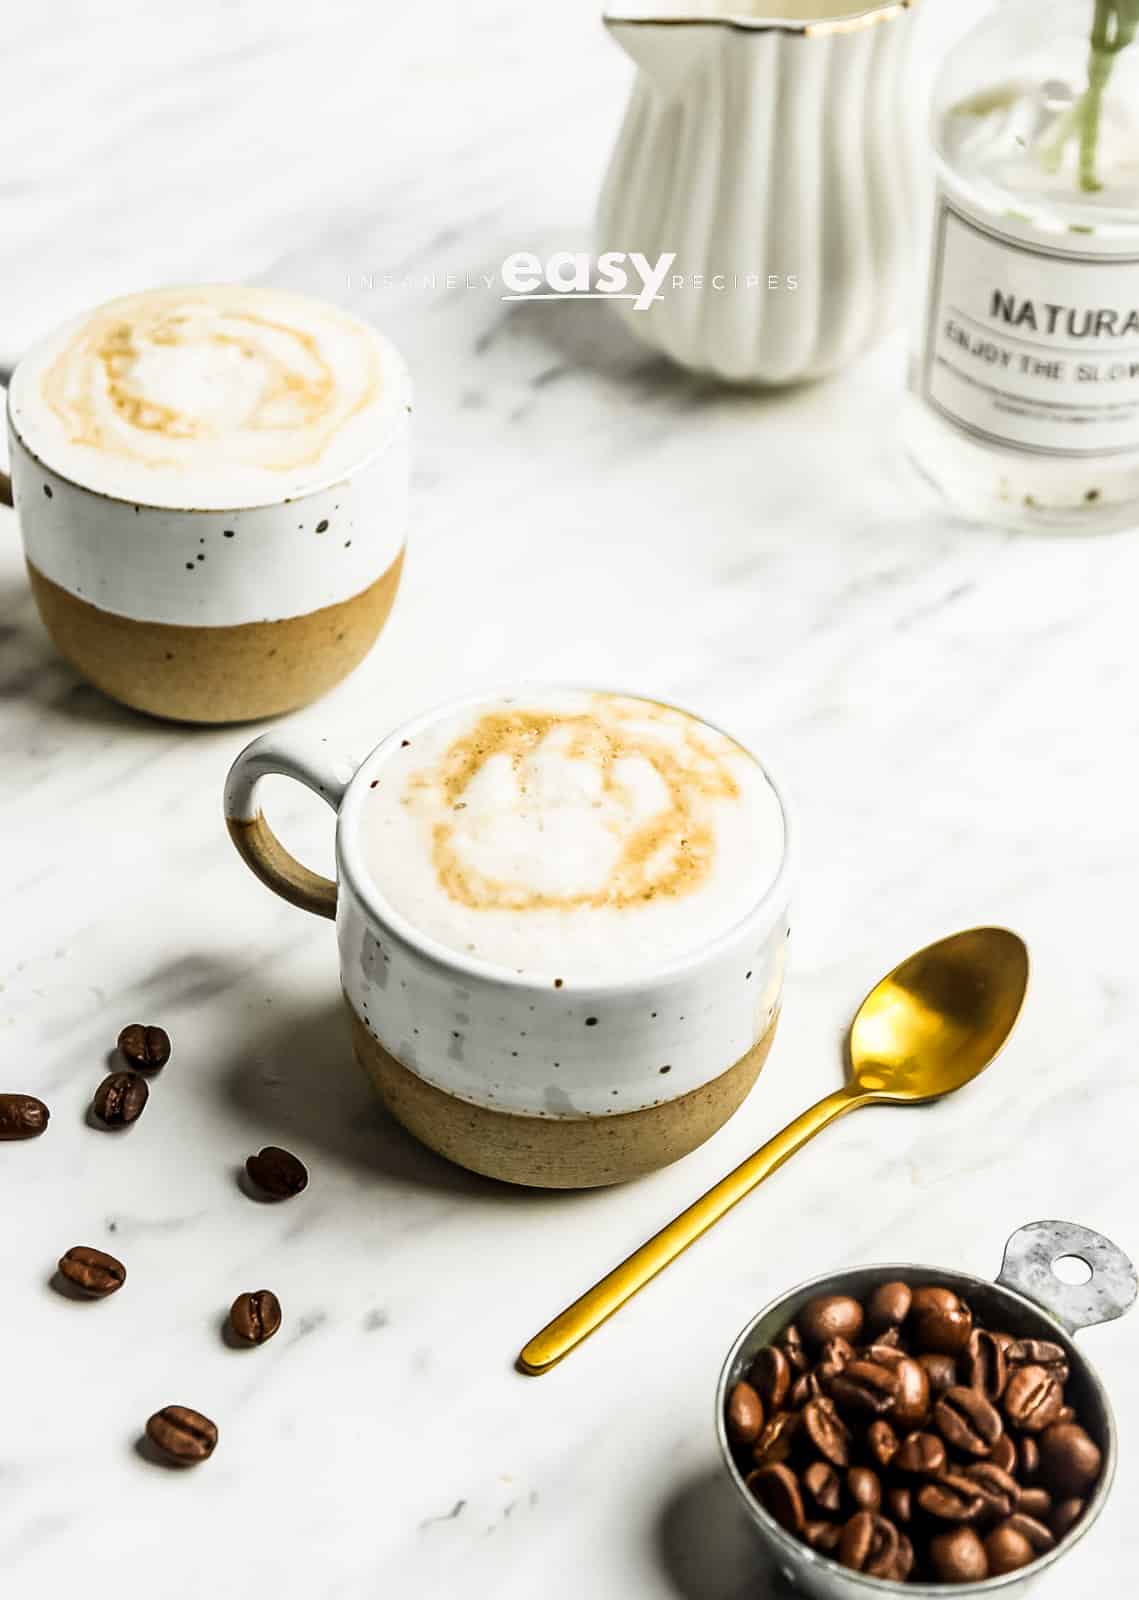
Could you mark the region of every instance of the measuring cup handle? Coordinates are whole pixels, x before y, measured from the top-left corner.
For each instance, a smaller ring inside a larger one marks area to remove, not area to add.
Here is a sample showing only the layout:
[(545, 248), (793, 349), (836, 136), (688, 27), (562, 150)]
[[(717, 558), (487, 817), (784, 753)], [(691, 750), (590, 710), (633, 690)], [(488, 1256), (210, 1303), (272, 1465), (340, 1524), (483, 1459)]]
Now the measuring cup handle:
[[(1099, 1233), (1072, 1222), (1052, 1220), (1028, 1223), (1008, 1239), (998, 1283), (1035, 1302), (1072, 1334), (1083, 1328), (1121, 1317), (1139, 1296), (1139, 1277), (1131, 1261), (1116, 1245)], [(1091, 1278), (1083, 1284), (1067, 1284), (1054, 1272), (1054, 1262), (1068, 1255), (1084, 1261), (1091, 1270)]]

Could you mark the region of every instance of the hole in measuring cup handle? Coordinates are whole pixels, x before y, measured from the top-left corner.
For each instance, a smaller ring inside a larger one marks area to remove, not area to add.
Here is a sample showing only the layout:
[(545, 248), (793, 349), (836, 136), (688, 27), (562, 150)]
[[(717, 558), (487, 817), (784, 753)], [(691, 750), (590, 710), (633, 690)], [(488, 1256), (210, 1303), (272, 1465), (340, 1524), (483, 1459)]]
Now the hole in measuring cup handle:
[[(1081, 1225), (1056, 1219), (1029, 1223), (1009, 1238), (997, 1283), (1026, 1297), (1055, 1319), (1069, 1333), (1122, 1316), (1139, 1296), (1139, 1275), (1129, 1258), (1111, 1240)], [(1067, 1282), (1053, 1268), (1062, 1258), (1075, 1258), (1086, 1263), (1091, 1275), (1080, 1283)]]

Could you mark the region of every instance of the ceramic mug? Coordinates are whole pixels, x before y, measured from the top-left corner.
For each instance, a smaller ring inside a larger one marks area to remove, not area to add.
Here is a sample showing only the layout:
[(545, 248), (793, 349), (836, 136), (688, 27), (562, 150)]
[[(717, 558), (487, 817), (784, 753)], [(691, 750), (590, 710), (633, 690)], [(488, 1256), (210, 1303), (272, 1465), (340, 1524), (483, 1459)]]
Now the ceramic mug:
[[(391, 733), (359, 764), (334, 752), (325, 740), (283, 730), (270, 732), (246, 747), (230, 769), (225, 791), (226, 822), (236, 847), (256, 875), (285, 900), (337, 923), (341, 978), (356, 1053), (392, 1114), (425, 1144), (462, 1166), (502, 1180), (532, 1186), (567, 1188), (615, 1183), (663, 1166), (696, 1148), (731, 1116), (751, 1089), (770, 1048), (779, 1014), (789, 923), (787, 806), (771, 784), (782, 821), (782, 847), (774, 882), (741, 922), (690, 955), (647, 975), (611, 982), (537, 979), (450, 949), (414, 925), (389, 902), (366, 864), (361, 839), (362, 807), (390, 759), (438, 718), (500, 697), (477, 696), (430, 712)], [(321, 796), (336, 814), (336, 883), (301, 866), (276, 839), (261, 812), (260, 783), (267, 774), (288, 775)]]
[[(70, 337), (81, 337), (86, 318), (66, 326), (30, 352), (14, 373), (7, 399), (12, 495), (19, 518), (31, 586), (42, 619), (60, 653), (107, 695), (139, 710), (184, 721), (210, 723), (258, 718), (299, 707), (325, 692), (357, 665), (373, 644), (391, 609), (401, 574), (407, 519), (410, 386), (403, 360), (374, 329), (304, 298), (259, 288), (255, 304), (316, 307), (373, 349), (384, 387), (360, 450), (348, 467), (304, 493), (271, 484), (247, 503), (218, 505), (189, 484), (184, 501), (167, 493), (158, 504), (94, 486), (101, 461), (83, 482), (84, 461), (61, 433), (57, 449), (32, 445), (44, 408), (37, 395), (49, 357)], [(192, 417), (182, 427), (187, 438), (194, 431)]]

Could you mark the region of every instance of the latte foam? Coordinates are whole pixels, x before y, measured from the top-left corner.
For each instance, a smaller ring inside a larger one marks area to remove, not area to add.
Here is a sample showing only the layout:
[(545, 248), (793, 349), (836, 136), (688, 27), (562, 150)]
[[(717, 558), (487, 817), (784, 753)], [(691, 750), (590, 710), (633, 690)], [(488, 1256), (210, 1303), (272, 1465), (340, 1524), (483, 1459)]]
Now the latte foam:
[(394, 413), (407, 405), (405, 369), (397, 352), (376, 330), (330, 305), (287, 292), (257, 287), (215, 285), (159, 289), (117, 299), (60, 329), (33, 350), (16, 369), (10, 393), (11, 421), (29, 449), (57, 473), (115, 498), (174, 508), (223, 509), (274, 503), (339, 481), (383, 445)]
[(465, 955), (517, 972), (610, 980), (663, 968), (730, 930), (760, 901), (779, 871), (784, 852), (784, 821), (779, 799), (757, 761), (733, 740), (685, 713), (657, 702), (596, 692), (559, 691), (479, 703), (444, 715), (390, 751), (365, 799), (361, 828), (365, 862), (382, 898), (421, 932)]

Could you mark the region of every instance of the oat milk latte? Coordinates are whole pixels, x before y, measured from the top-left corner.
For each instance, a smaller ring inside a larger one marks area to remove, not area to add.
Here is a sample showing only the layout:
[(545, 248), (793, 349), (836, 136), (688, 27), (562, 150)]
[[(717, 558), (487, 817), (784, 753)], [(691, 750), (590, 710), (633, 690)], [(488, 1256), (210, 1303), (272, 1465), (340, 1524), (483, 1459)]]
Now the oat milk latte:
[(191, 720), (221, 720), (285, 709), (319, 694), (360, 659), (385, 619), (397, 584), (406, 523), (408, 381), (399, 353), (375, 329), (332, 306), (276, 289), (214, 285), (157, 289), (121, 298), (62, 327), (27, 355), (14, 374), (9, 399), (14, 484), (33, 587), (45, 621), (60, 648), (101, 687), (134, 705)]
[[(779, 1013), (790, 923), (786, 811), (766, 770), (743, 746), (694, 716), (651, 699), (557, 686), (472, 698), (406, 723), (357, 764), (308, 731), (273, 730), (242, 751), (229, 774), (224, 802), (230, 835), (245, 861), (270, 888), (293, 903), (336, 922), (342, 984), (356, 1054), (392, 1114), (426, 1144), (455, 1162), (508, 1182), (558, 1188), (614, 1183), (652, 1170), (691, 1151), (724, 1123), (748, 1095), (771, 1046)], [(336, 883), (306, 870), (272, 833), (260, 803), (261, 784), (271, 772), (288, 775), (320, 794), (337, 813)]]

